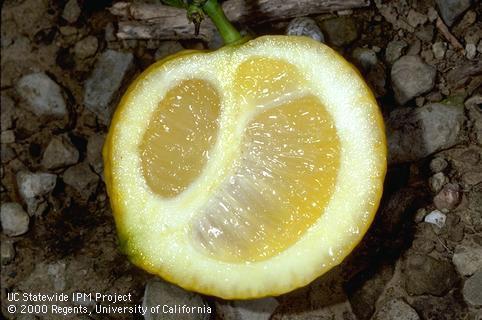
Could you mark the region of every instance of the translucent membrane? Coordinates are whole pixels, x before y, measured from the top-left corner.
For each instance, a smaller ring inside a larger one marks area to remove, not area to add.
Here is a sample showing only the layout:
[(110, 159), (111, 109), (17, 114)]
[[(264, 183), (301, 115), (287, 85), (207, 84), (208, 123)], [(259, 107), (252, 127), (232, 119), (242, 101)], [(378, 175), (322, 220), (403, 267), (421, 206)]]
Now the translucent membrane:
[(220, 111), (220, 100), (218, 94), (210, 84), (201, 80), (185, 80), (169, 91), (165, 97), (160, 103), (152, 118), (144, 135), (140, 150), (143, 173), (148, 186), (159, 195), (165, 197), (174, 197), (187, 188), (200, 174), (209, 157), (209, 151), (216, 141), (218, 126), (218, 119)]
[(191, 222), (192, 244), (213, 258), (229, 262), (255, 262), (272, 257), (295, 243), (321, 215), (334, 190), (339, 165), (340, 145), (331, 117), (317, 98), (310, 94), (299, 95), (303, 90), (303, 80), (294, 66), (286, 62), (264, 58), (254, 58), (242, 64), (238, 69), (237, 84), (241, 104), (258, 110), (245, 128), (241, 147), (241, 156), (233, 165), (231, 170), (216, 192)]

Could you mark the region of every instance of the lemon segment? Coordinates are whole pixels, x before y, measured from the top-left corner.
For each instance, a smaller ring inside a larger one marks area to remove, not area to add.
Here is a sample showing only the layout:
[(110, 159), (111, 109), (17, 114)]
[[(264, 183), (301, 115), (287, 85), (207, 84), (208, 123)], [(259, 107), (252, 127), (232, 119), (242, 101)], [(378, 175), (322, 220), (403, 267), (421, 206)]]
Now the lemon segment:
[[(320, 43), (301, 37), (265, 36), (238, 46), (226, 47), (214, 52), (193, 52), (152, 65), (133, 83), (121, 101), (113, 119), (103, 152), (104, 156), (106, 182), (120, 239), (125, 252), (135, 264), (187, 289), (228, 299), (246, 299), (281, 294), (307, 284), (342, 261), (361, 239), (372, 221), (381, 197), (386, 167), (386, 145), (383, 122), (374, 97), (356, 70), (333, 50)], [(166, 134), (164, 126), (174, 130)]]
[(195, 216), (192, 222), (193, 244), (199, 245), (208, 252), (211, 257), (230, 262), (260, 261), (276, 255), (297, 241), (304, 233), (320, 216), (333, 191), (338, 170), (340, 148), (334, 126), (330, 116), (315, 97), (307, 96), (266, 110), (255, 116), (246, 126), (240, 156), (234, 164), (232, 170), (213, 197), (209, 199), (205, 207), (201, 209), (201, 217)]
[(172, 197), (182, 192), (199, 176), (204, 165), (209, 160), (209, 153), (216, 140), (220, 107), (219, 97), (214, 88), (207, 81), (193, 80), (186, 80), (170, 90), (161, 102), (153, 115), (142, 140), (140, 151), (142, 162), (143, 173), (147, 183), (152, 190), (163, 197)]

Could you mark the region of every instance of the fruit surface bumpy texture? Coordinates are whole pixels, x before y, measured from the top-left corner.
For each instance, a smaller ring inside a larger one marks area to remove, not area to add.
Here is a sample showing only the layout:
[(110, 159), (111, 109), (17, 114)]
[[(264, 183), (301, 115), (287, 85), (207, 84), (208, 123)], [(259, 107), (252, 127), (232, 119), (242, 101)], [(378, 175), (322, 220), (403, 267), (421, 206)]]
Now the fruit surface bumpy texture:
[(105, 176), (122, 248), (135, 264), (187, 289), (225, 298), (253, 298), (284, 293), (307, 284), (342, 261), (361, 239), (372, 221), (380, 199), (386, 167), (386, 146), (382, 119), (372, 94), (355, 69), (329, 47), (303, 37), (266, 36), (238, 45), (228, 46), (214, 52), (187, 52), (157, 63), (146, 70), (128, 89), (115, 113), (104, 149)]

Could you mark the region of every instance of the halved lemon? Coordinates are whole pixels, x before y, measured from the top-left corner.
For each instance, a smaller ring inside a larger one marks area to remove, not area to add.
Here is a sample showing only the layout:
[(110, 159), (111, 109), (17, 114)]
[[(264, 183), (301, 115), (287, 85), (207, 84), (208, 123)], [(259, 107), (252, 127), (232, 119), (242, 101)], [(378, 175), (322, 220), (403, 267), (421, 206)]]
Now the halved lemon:
[(386, 167), (386, 146), (383, 122), (375, 99), (357, 71), (339, 55), (327, 46), (303, 37), (266, 36), (238, 45), (228, 46), (214, 52), (189, 52), (158, 62), (143, 72), (127, 91), (115, 113), (104, 149), (105, 177), (122, 247), (133, 263), (187, 289), (228, 299), (245, 299), (281, 294), (307, 284), (342, 261), (361, 239), (372, 221), (381, 196)]

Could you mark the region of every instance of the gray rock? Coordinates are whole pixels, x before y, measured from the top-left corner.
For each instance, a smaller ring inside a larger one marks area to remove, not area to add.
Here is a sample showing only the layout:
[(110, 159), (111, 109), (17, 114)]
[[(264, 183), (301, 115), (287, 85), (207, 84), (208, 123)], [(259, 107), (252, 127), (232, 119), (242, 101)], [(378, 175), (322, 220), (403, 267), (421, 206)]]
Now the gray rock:
[(247, 300), (242, 301), (220, 302), (216, 302), (216, 312), (220, 315), (222, 319), (237, 320), (269, 320), (274, 311), (277, 307), (279, 303), (273, 298), (261, 298), (263, 299)]
[(92, 56), (97, 52), (98, 46), (98, 41), (96, 37), (91, 35), (89, 35), (75, 44), (74, 49), (74, 51), (75, 57), (81, 60), (88, 58)]
[(353, 291), (349, 289), (349, 298), (352, 310), (355, 313), (358, 320), (367, 320), (371, 318), (375, 310), (376, 302), (382, 293), (386, 285), (393, 275), (393, 266), (387, 265), (376, 271), (372, 276), (370, 271), (367, 276), (369, 277), (361, 286), (355, 285)]
[(466, 280), (462, 291), (464, 299), (469, 305), (473, 306), (478, 307), (482, 306), (482, 269), (478, 269), (469, 279)]
[(389, 42), (386, 48), (385, 55), (385, 59), (388, 63), (392, 63), (399, 59), (402, 55), (403, 51), (408, 45), (405, 41), (401, 40), (395, 40), (390, 42)]
[(424, 63), (422, 59), (418, 56), (407, 55), (402, 57), (393, 64), (391, 71), (391, 78), (396, 100), (402, 105), (421, 94), (431, 90), (435, 86), (436, 68)]
[(433, 153), (453, 146), (460, 142), (461, 139), (459, 135), (464, 122), (464, 110), (461, 108), (438, 103), (432, 103), (416, 109), (410, 108), (400, 108), (392, 111), (387, 122), (387, 134), (389, 149), (389, 163), (400, 163), (414, 161), (424, 158)]
[(409, 305), (404, 301), (400, 299), (394, 299), (389, 301), (382, 305), (373, 318), (373, 320), (419, 320), (420, 318), (416, 311)]
[(354, 41), (358, 38), (358, 29), (352, 17), (348, 16), (339, 17), (325, 20), (321, 22), (321, 27), (324, 33), (327, 37), (329, 42), (334, 45), (338, 47), (342, 47), (348, 45)]
[(432, 24), (428, 24), (419, 28), (415, 33), (415, 36), (419, 39), (424, 42), (430, 43), (432, 41), (434, 34), (434, 27)]
[(436, 208), (442, 211), (448, 212), (448, 211), (452, 210), (457, 207), (460, 202), (461, 198), (460, 192), (460, 188), (458, 184), (448, 183), (443, 188), (439, 193), (435, 196), (433, 201)]
[(324, 36), (321, 30), (317, 24), (315, 20), (307, 17), (299, 17), (292, 20), (288, 25), (286, 31), (286, 35), (305, 36), (309, 37), (317, 41), (321, 42), (325, 42)]
[(15, 250), (12, 241), (6, 241), (2, 240), (0, 244), (1, 248), (1, 263), (2, 265), (6, 265), (10, 263), (15, 257)]
[(42, 164), (45, 168), (50, 169), (54, 169), (63, 167), (71, 165), (77, 163), (79, 156), (79, 152), (66, 136), (55, 136), (50, 142), (45, 150), (42, 160)]
[(11, 236), (16, 236), (24, 234), (28, 231), (29, 223), (29, 217), (20, 204), (12, 202), (7, 203), (3, 203), (1, 206), (1, 224), (4, 234)]
[(438, 59), (443, 59), (445, 55), (447, 48), (447, 44), (444, 42), (435, 42), (432, 46), (432, 50), (435, 58)]
[(195, 293), (186, 291), (178, 287), (154, 278), (146, 284), (142, 306), (146, 307), (150, 310), (153, 307), (160, 305), (160, 311), (162, 311), (162, 306), (165, 305), (172, 307), (177, 306), (182, 306), (199, 308), (199, 312), (187, 313), (162, 313), (164, 312), (155, 313), (147, 312), (143, 319), (148, 320), (165, 320), (169, 319), (190, 320), (208, 320), (214, 312), (203, 300), (201, 296)]
[(87, 159), (89, 163), (92, 167), (96, 173), (100, 174), (103, 170), (103, 166), (102, 149), (104, 144), (105, 138), (106, 138), (104, 134), (95, 134), (90, 137), (87, 144)]
[(69, 168), (64, 172), (63, 177), (65, 184), (71, 186), (79, 193), (81, 198), (85, 200), (89, 199), (93, 192), (96, 190), (99, 178), (96, 174), (92, 172), (92, 171), (87, 163), (83, 162)]
[[(156, 60), (160, 60), (168, 56), (176, 53), (185, 49), (183, 47), (178, 41), (162, 41), (159, 46), (154, 55), (154, 56)], [(221, 45), (222, 47), (222, 43), (221, 41)]]
[(443, 213), (437, 210), (434, 210), (424, 217), (424, 221), (427, 223), (429, 223), (435, 225), (439, 228), (440, 228), (444, 227), (446, 220), (446, 215)]
[(77, 2), (77, 0), (69, 0), (65, 6), (63, 11), (62, 14), (62, 18), (64, 18), (67, 22), (72, 23), (76, 22), (79, 17), (81, 13), (81, 10)]
[(1, 96), (1, 100), (0, 105), (1, 110), (0, 114), (1, 120), (0, 124), (1, 130), (6, 130), (12, 128), (15, 112), (15, 107), (14, 102), (11, 98), (7, 96), (2, 94)]
[(472, 0), (436, 0), (436, 3), (441, 16), (444, 21), (448, 26), (452, 26), (459, 16), (465, 12), (471, 6)]
[(442, 190), (443, 186), (449, 182), (448, 178), (445, 176), (443, 172), (439, 172), (430, 177), (429, 181), (429, 185), (432, 192), (437, 193), (441, 190)]
[[(272, 318), (260, 318), (263, 319), (298, 320), (357, 320), (357, 317), (353, 313), (351, 309), (350, 304), (347, 300), (342, 302), (329, 304), (329, 305), (317, 307), (312, 309), (310, 308), (297, 309), (296, 311), (277, 314)], [(233, 319), (238, 320), (238, 318), (225, 318), (229, 320)], [(241, 318), (247, 320), (252, 318)], [(257, 317), (252, 319), (258, 319)]]
[(43, 197), (50, 193), (54, 188), (56, 184), (56, 175), (48, 173), (34, 173), (26, 171), (21, 171), (17, 174), (16, 179), (19, 190), (19, 194), (27, 205), (27, 211), (30, 216), (35, 215), (40, 215), (46, 207), (42, 205), (44, 201)]
[(471, 247), (464, 245), (458, 245), (455, 250), (452, 261), (456, 268), (459, 274), (463, 276), (469, 276), (475, 273), (478, 269), (482, 269), (482, 247)]
[(374, 67), (378, 62), (377, 56), (375, 52), (373, 50), (366, 48), (357, 48), (353, 51), (352, 56), (356, 64), (361, 67), (364, 71), (367, 71)]
[(9, 144), (15, 142), (15, 137), (14, 130), (7, 130), (1, 132), (0, 140), (2, 144)]
[(406, 291), (411, 295), (420, 295), (429, 294), (437, 296), (441, 296), (447, 293), (455, 284), (457, 280), (457, 275), (452, 264), (446, 261), (438, 260), (429, 256), (416, 254), (407, 256), (404, 264), (405, 286)]
[(471, 43), (470, 43), (468, 44), (467, 44), (465, 49), (466, 55), (466, 57), (470, 60), (474, 59), (477, 53), (477, 48), (475, 44)]
[(24, 76), (16, 83), (16, 90), (23, 102), (24, 106), (38, 116), (43, 116), (62, 117), (67, 114), (66, 104), (61, 89), (58, 84), (54, 82), (51, 78), (44, 73), (33, 73)]
[(428, 20), (427, 16), (416, 11), (412, 9), (410, 9), (410, 10), (407, 17), (407, 22), (413, 27), (417, 27), (418, 25), (422, 25)]
[(430, 168), (433, 173), (436, 173), (444, 171), (447, 167), (448, 166), (448, 162), (444, 159), (440, 157), (435, 157), (430, 163)]
[(422, 45), (420, 40), (416, 39), (410, 43), (410, 44), (408, 49), (406, 53), (406, 55), (410, 55), (415, 56), (419, 54), (421, 50)]
[(460, 298), (458, 292), (451, 292), (443, 297), (427, 296), (410, 297), (410, 304), (418, 313), (423, 320), (453, 320), (457, 319), (461, 320), (465, 318), (463, 315), (467, 313), (467, 307)]
[(99, 117), (105, 124), (109, 123), (112, 114), (113, 108), (111, 104), (118, 93), (124, 78), (133, 65), (133, 57), (132, 53), (125, 53), (112, 50), (107, 50), (100, 56), (95, 65), (91, 76), (86, 80), (84, 90), (84, 103), (87, 108)]

